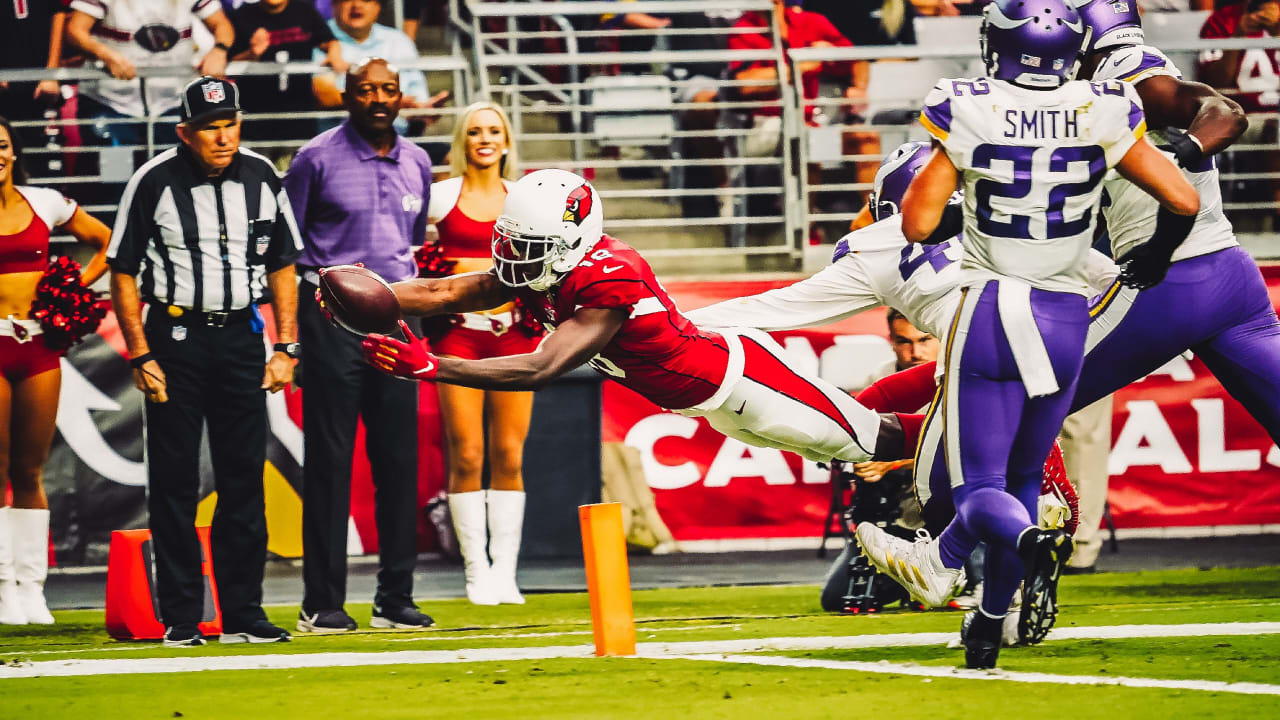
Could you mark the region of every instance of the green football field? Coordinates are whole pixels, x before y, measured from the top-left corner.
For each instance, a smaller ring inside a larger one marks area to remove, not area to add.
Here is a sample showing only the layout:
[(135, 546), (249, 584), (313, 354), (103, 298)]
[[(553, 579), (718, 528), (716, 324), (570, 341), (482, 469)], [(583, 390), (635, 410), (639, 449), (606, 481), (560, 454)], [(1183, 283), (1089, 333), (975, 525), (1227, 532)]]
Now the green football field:
[[(586, 594), (531, 594), (525, 606), (474, 607), (460, 600), (422, 604), (441, 624), (427, 632), (365, 631), (334, 637), (298, 637), (290, 644), (220, 646), (168, 651), (155, 643), (112, 641), (104, 635), (101, 611), (63, 611), (52, 628), (0, 627), (0, 710), (5, 718), (510, 718), (976, 718), (1015, 713), (1021, 718), (1280, 718), (1280, 569), (1192, 570), (1066, 577), (1062, 589), (1063, 610), (1054, 636), (1038, 647), (1004, 649), (998, 673), (962, 671), (962, 651), (946, 647), (960, 625), (961, 613), (894, 611), (875, 616), (834, 616), (821, 612), (816, 586), (763, 586), (672, 589), (635, 592), (638, 657), (594, 658)], [(270, 608), (273, 621), (292, 629), (296, 607)], [(347, 606), (360, 622), (368, 621), (368, 605)]]

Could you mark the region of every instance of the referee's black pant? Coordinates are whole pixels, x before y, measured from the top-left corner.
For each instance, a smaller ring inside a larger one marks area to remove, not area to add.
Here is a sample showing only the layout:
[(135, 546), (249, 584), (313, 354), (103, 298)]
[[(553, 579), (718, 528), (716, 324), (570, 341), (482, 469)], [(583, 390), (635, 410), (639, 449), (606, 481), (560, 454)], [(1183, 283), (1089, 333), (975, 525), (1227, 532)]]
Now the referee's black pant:
[(380, 567), (374, 603), (380, 607), (412, 605), (412, 576), (417, 553), (417, 384), (388, 376), (364, 362), (360, 338), (331, 324), (323, 316), (314, 298), (315, 285), (303, 280), (299, 290), (298, 321), (302, 346), (304, 459), (303, 488), (304, 610), (310, 613), (343, 608), (346, 595), (348, 518), (350, 514), (350, 483), (357, 422), (362, 416), (366, 429), (366, 449), (375, 490), (375, 518), (378, 535)]
[(211, 530), (212, 561), (225, 628), (243, 627), (266, 617), (261, 608), (262, 586), (267, 549), (263, 475), (268, 431), (265, 392), (261, 387), (266, 357), (262, 334), (252, 330), (247, 315), (220, 328), (168, 317), (162, 306), (153, 306), (144, 328), (151, 353), (165, 375), (168, 398), (166, 403), (145, 403), (149, 523), (153, 540), (160, 613), (167, 626), (201, 621), (204, 599), (201, 550), (194, 527), (199, 496), (199, 459), (203, 426), (207, 423), (211, 459), (218, 498)]

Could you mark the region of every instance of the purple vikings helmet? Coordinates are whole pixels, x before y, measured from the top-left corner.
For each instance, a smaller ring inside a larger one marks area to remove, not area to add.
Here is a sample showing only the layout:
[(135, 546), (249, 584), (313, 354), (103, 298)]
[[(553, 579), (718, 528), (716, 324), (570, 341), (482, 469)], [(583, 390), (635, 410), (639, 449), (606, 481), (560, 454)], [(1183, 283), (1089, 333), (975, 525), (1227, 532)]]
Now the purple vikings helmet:
[(873, 189), (869, 202), (872, 217), (877, 221), (882, 220), (900, 212), (902, 200), (912, 180), (926, 164), (930, 156), (930, 144), (923, 142), (909, 142), (898, 147), (883, 160), (874, 178)]
[(1076, 0), (1076, 9), (1085, 24), (1089, 37), (1082, 52), (1086, 53), (1112, 47), (1146, 44), (1142, 28), (1136, 0)]
[(985, 7), (980, 34), (981, 53), (989, 77), (1032, 88), (1055, 88), (1073, 75), (1084, 39), (1084, 25), (1075, 8), (1064, 0), (996, 0)]

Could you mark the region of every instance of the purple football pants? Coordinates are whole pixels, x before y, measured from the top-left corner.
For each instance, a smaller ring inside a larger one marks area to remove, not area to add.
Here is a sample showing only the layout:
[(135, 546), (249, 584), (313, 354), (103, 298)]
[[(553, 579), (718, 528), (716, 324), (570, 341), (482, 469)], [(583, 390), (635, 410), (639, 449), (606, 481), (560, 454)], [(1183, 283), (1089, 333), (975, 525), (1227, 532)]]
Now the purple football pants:
[[(1074, 412), (1143, 377), (1189, 348), (1202, 360), (1229, 393), (1261, 423), (1275, 442), (1280, 443), (1280, 326), (1261, 273), (1247, 252), (1237, 247), (1176, 262), (1161, 285), (1141, 292), (1115, 285), (1091, 304), (1085, 358), (1070, 412)], [(931, 526), (947, 522), (954, 501), (942, 440), (943, 426), (931, 414), (924, 427), (916, 471), (928, 468), (928, 479), (917, 477), (917, 488)], [(943, 532), (942, 558), (947, 567), (960, 568), (978, 542), (961, 528), (956, 532)]]
[(1086, 357), (1072, 411), (1085, 407), (1155, 370), (1189, 348), (1201, 359), (1232, 397), (1239, 401), (1264, 428), (1275, 442), (1280, 443), (1280, 325), (1258, 267), (1244, 249), (1235, 247), (1173, 263), (1165, 280), (1153, 288), (1140, 292), (1115, 285), (1094, 302), (1086, 347)]
[(1011, 309), (998, 302), (998, 293), (1015, 293), (1007, 282), (990, 281), (983, 286), (966, 289), (955, 318), (948, 344), (945, 375), (941, 386), (943, 445), (957, 517), (939, 538), (944, 562), (963, 561), (980, 540), (988, 543), (983, 606), (990, 615), (1003, 616), (1024, 572), (1017, 551), (1018, 537), (1034, 523), (1044, 461), (1068, 413), (1082, 364), (1089, 319), (1087, 298), (1076, 294), (1031, 289), (1028, 309), (1040, 338), (1028, 338), (1033, 345), (1041, 342), (1059, 389), (1051, 394), (1030, 398), (1010, 341), (1018, 324), (1001, 313)]

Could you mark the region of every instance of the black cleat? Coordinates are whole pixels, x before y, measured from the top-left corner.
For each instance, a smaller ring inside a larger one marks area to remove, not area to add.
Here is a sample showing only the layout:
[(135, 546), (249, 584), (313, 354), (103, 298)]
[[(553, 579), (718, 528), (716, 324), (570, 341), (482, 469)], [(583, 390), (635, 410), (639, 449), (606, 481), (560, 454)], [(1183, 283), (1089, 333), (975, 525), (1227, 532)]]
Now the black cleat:
[(341, 633), (356, 630), (359, 625), (342, 609), (322, 610), (310, 614), (304, 609), (300, 611), (296, 627), (299, 632), (307, 632), (321, 634)]
[(1058, 610), (1057, 601), (1057, 588), (1060, 577), (1074, 547), (1071, 537), (1062, 530), (1034, 530), (1027, 531), (1019, 542), (1019, 553), (1024, 565), (1021, 613), (1018, 629), (1019, 639), (1023, 644), (1036, 644), (1043, 641), (1055, 623)]
[(989, 618), (979, 610), (976, 609), (965, 614), (961, 629), (961, 641), (965, 648), (966, 669), (994, 669), (1001, 646), (1004, 618)]
[(264, 643), (287, 642), (291, 641), (291, 636), (289, 632), (262, 619), (244, 626), (235, 626), (224, 629), (220, 639), (220, 644), (239, 644), (246, 643), (255, 644)]
[(381, 606), (374, 604), (372, 612), (370, 627), (386, 629), (425, 629), (435, 624), (432, 617), (419, 611), (415, 606)]
[(180, 624), (167, 627), (163, 639), (163, 647), (170, 648), (196, 647), (206, 645), (206, 639), (195, 623), (189, 624)]

